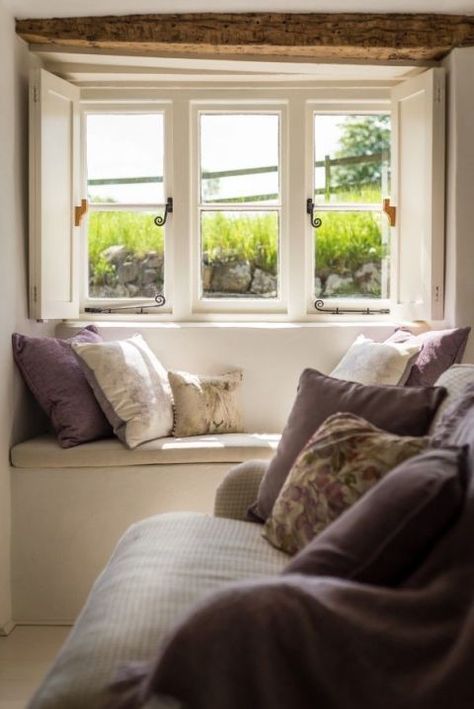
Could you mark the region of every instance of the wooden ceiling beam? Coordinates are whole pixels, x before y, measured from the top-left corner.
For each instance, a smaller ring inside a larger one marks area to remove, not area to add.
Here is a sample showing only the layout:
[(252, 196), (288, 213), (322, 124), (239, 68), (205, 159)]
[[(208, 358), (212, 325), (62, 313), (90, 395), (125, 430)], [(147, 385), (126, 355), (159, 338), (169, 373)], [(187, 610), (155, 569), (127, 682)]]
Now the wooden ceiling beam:
[(87, 48), (136, 52), (146, 55), (157, 54), (221, 56), (231, 58), (260, 55), (331, 60), (402, 61), (435, 61), (441, 59), (454, 48), (474, 45), (474, 16), (430, 14), (326, 14), (240, 13), (200, 13), (196, 14), (172, 14), (36, 19), (17, 19), (16, 28), (17, 34), (30, 44), (48, 45), (52, 47)]

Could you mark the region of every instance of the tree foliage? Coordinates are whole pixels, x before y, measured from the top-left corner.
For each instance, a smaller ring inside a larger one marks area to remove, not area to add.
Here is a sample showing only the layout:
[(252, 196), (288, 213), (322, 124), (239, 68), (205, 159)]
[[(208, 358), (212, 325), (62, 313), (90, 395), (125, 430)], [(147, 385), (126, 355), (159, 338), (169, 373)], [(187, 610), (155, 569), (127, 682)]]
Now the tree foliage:
[(353, 189), (359, 186), (380, 185), (383, 162), (388, 162), (390, 146), (390, 117), (386, 115), (369, 115), (367, 116), (347, 116), (342, 126), (342, 132), (340, 140), (340, 147), (334, 156), (338, 158), (373, 155), (379, 153), (385, 153), (385, 157), (381, 160), (376, 162), (363, 162), (333, 167), (331, 184), (338, 189)]

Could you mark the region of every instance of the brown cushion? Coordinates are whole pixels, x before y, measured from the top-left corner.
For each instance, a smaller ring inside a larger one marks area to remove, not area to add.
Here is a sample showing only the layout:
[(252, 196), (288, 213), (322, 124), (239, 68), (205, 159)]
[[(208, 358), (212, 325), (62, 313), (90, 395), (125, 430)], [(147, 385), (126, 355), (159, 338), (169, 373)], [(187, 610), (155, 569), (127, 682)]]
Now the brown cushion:
[(305, 369), (301, 375), (296, 398), (277, 450), (261, 483), (256, 503), (249, 509), (249, 518), (256, 521), (266, 520), (270, 513), (289, 471), (303, 447), (321, 424), (330, 416), (339, 412), (352, 413), (362, 417), (379, 428), (398, 435), (421, 436), (427, 433), (430, 423), (438, 407), (447, 393), (443, 387), (412, 387), (364, 385), (333, 378), (312, 369)]
[(445, 449), (431, 449), (404, 462), (392, 471), (369, 492), (314, 539), (290, 562), (283, 572), (332, 576), (380, 585), (396, 585), (406, 578), (461, 511), (465, 495), (466, 481), (466, 448)]

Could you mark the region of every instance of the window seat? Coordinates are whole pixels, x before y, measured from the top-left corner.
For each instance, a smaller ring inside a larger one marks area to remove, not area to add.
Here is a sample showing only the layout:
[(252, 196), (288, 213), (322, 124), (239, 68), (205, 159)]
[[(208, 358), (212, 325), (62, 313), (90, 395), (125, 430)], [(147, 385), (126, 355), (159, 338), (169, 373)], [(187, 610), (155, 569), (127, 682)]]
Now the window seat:
[(185, 464), (204, 463), (232, 463), (254, 458), (271, 458), (281, 436), (274, 434), (231, 433), (233, 434), (204, 435), (181, 438), (170, 437), (157, 439), (143, 444), (132, 450), (128, 449), (116, 438), (104, 439), (65, 449), (58, 445), (54, 436), (45, 434), (19, 444), (12, 448), (11, 454), (12, 466), (20, 468), (109, 467), (118, 467), (138, 465)]
[(12, 503), (12, 581), (14, 602), (13, 620), (22, 623), (72, 623), (83, 605), (94, 580), (110, 556), (118, 539), (130, 525), (144, 518), (165, 512), (188, 511), (212, 514), (215, 492), (230, 467), (245, 460), (271, 458), (279, 440), (279, 435), (251, 434), (221, 434), (181, 438), (158, 439), (128, 451), (118, 439), (106, 439), (67, 449), (61, 449), (52, 435), (43, 435), (15, 446), (11, 451)]

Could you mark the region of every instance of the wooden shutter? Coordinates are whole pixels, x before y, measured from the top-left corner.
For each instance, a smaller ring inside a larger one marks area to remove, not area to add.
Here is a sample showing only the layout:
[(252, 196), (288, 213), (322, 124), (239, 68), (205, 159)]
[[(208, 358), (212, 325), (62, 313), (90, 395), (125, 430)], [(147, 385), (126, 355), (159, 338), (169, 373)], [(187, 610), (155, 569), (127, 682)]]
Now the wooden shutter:
[(397, 206), (397, 222), (392, 231), (391, 307), (392, 313), (396, 318), (412, 320), (441, 320), (443, 316), (444, 286), (444, 198), (445, 146), (445, 76), (444, 69), (429, 70), (395, 87), (392, 92), (392, 203)]
[(41, 69), (34, 69), (30, 84), (30, 317), (36, 319), (56, 319), (77, 317), (79, 313), (78, 273), (79, 269), (79, 230), (74, 224), (74, 205), (79, 203), (79, 88)]

